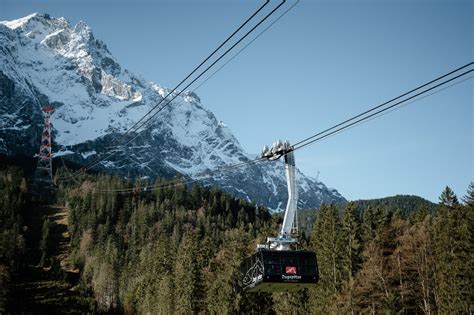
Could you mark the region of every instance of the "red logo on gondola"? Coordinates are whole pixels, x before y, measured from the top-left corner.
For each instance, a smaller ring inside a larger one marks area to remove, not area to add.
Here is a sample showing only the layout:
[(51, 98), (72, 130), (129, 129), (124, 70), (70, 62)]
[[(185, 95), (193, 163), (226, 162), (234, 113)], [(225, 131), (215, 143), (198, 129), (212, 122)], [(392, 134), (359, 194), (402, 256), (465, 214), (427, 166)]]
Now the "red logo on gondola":
[(288, 274), (293, 275), (297, 274), (297, 270), (296, 266), (286, 266), (285, 269), (285, 273)]

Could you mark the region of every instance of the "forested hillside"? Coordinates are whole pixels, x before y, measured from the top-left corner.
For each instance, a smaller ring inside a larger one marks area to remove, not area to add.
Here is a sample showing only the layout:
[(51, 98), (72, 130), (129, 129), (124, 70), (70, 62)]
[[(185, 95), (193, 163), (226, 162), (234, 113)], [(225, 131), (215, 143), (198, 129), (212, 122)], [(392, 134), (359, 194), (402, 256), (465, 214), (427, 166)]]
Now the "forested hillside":
[[(437, 211), (438, 205), (418, 196), (408, 195), (397, 195), (383, 198), (360, 200), (356, 200), (351, 202), (359, 216), (363, 216), (365, 211), (380, 211), (390, 213), (396, 213), (406, 219), (411, 216), (422, 216), (428, 213), (434, 214)], [(319, 209), (299, 209), (300, 229), (305, 235), (310, 235)], [(337, 209), (340, 214), (343, 213), (347, 203), (337, 204)]]
[(359, 212), (362, 213), (369, 207), (374, 208), (380, 208), (386, 211), (397, 212), (401, 215), (405, 217), (409, 216), (413, 213), (433, 213), (437, 211), (438, 205), (420, 197), (411, 195), (396, 195), (396, 196), (374, 199), (362, 200), (358, 200), (354, 201), (354, 205)]
[(185, 314), (206, 310), (212, 313), (233, 313), (252, 310), (257, 311), (257, 298), (253, 296), (244, 296), (239, 289), (239, 266), (242, 259), (249, 254), (255, 246), (255, 238), (262, 232), (268, 233), (276, 228), (268, 211), (233, 197), (217, 189), (195, 186), (190, 190), (180, 184), (160, 189), (164, 183), (157, 182), (154, 191), (127, 195), (99, 192), (94, 189), (113, 190), (127, 185), (114, 177), (100, 176), (91, 181), (86, 181), (78, 187), (68, 190), (64, 198), (67, 206), (70, 210), (70, 223), (71, 241), (74, 251), (74, 264), (82, 270), (80, 287), (83, 292), (93, 294), (99, 311), (117, 310), (127, 312), (162, 314), (178, 313)]
[(473, 247), (474, 216), (474, 185), (471, 184), (464, 205), (460, 204), (455, 194), (447, 187), (441, 194), (438, 212), (432, 215), (423, 210), (415, 211), (408, 218), (404, 218), (400, 212), (392, 212), (370, 207), (365, 210), (363, 216), (359, 216), (354, 203), (349, 203), (340, 216), (335, 206), (323, 206), (319, 211), (312, 234), (311, 247), (318, 253), (321, 280), (309, 301), (309, 309), (316, 313), (399, 313), (406, 314), (417, 313), (468, 314), (473, 312), (474, 291), (472, 287), (474, 272), (472, 267), (474, 262)]
[(21, 268), (21, 263), (25, 248), (25, 240), (22, 229), (25, 215), (28, 210), (28, 204), (26, 196), (27, 190), (26, 182), (20, 169), (10, 169), (8, 170), (0, 170), (0, 265), (0, 313), (4, 313), (10, 289), (12, 275)]
[[(69, 269), (79, 271), (79, 280), (74, 280), (74, 292), (84, 298), (80, 304), (89, 303), (88, 309), (99, 313), (108, 312), (150, 314), (236, 314), (240, 313), (269, 314), (431, 313), (468, 313), (474, 310), (473, 274), (474, 184), (460, 203), (448, 186), (441, 194), (439, 207), (433, 214), (418, 207), (406, 216), (400, 211), (370, 207), (361, 212), (355, 203), (349, 203), (341, 210), (335, 205), (321, 205), (311, 232), (301, 238), (302, 246), (317, 252), (321, 282), (312, 289), (295, 293), (256, 294), (242, 292), (239, 282), (239, 266), (242, 259), (254, 251), (256, 243), (277, 231), (281, 218), (269, 214), (268, 210), (238, 199), (217, 189), (196, 185), (190, 188), (175, 182), (156, 182), (154, 190), (117, 194), (113, 189), (138, 187), (144, 183), (125, 182), (117, 178), (103, 175), (93, 175), (79, 182), (60, 186), (54, 202), (68, 209), (71, 256)], [(1, 277), (0, 309), (18, 302), (8, 291), (22, 265), (25, 248), (23, 221), (39, 205), (30, 200), (21, 172), (9, 170), (1, 173), (2, 202), (1, 206), (2, 226), (0, 273)], [(36, 263), (49, 265), (52, 260), (45, 244), (48, 239), (47, 224), (43, 224), (43, 235), (38, 245), (44, 254)], [(70, 303), (69, 308), (79, 305)]]

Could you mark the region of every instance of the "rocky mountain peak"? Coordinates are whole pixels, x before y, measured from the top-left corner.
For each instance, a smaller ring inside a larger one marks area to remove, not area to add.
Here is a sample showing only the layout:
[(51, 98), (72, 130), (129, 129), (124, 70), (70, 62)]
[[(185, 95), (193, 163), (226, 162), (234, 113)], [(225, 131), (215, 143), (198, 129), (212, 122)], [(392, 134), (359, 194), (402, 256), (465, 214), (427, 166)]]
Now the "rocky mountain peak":
[[(111, 148), (111, 140), (125, 131), (168, 94), (170, 90), (122, 68), (103, 42), (95, 38), (89, 26), (82, 21), (72, 28), (65, 18), (53, 18), (46, 14), (36, 13), (17, 20), (0, 22), (0, 115), (0, 152), (8, 154), (20, 153), (34, 155), (38, 149), (42, 118), (40, 110), (42, 104), (51, 104), (57, 108), (52, 117), (54, 136), (55, 154), (78, 163), (85, 163), (111, 150), (116, 150), (117, 154), (98, 165), (100, 169), (127, 177), (172, 177), (179, 174), (200, 180), (203, 172), (253, 159), (252, 155), (246, 153), (230, 129), (205, 108), (197, 94), (187, 90), (143, 128), (134, 142), (125, 148), (118, 146)], [(268, 163), (251, 166), (204, 180), (206, 184), (216, 185), (239, 196), (276, 210), (284, 208), (287, 191), (282, 163)], [(335, 190), (328, 189), (325, 185), (299, 172), (300, 207), (316, 207), (322, 202), (344, 201), (343, 197)]]

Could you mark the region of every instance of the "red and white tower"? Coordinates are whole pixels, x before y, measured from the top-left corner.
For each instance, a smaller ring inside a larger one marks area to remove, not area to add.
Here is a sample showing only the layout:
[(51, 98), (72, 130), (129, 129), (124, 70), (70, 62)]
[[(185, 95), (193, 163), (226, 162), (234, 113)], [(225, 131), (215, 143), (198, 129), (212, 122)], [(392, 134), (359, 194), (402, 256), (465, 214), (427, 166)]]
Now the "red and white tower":
[(51, 114), (55, 109), (50, 106), (44, 106), (42, 109), (44, 117), (44, 124), (43, 131), (41, 137), (40, 149), (38, 155), (37, 166), (35, 174), (35, 180), (40, 181), (52, 183), (52, 164), (51, 131)]

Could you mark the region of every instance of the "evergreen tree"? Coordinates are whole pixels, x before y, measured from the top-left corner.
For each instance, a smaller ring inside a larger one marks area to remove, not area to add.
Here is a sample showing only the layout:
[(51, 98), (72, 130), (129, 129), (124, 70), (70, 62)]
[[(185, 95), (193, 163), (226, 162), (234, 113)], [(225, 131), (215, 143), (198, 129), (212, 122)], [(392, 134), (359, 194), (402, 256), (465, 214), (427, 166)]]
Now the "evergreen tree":
[(341, 228), (336, 206), (334, 205), (328, 206), (322, 205), (319, 212), (316, 223), (313, 230), (311, 242), (311, 249), (315, 251), (317, 255), (320, 279), (317, 287), (310, 290), (309, 303), (310, 301), (310, 311), (316, 313), (327, 313), (330, 309), (342, 282), (341, 275), (342, 271), (341, 260)]
[(49, 219), (50, 218), (46, 218), (43, 223), (42, 230), (42, 237), (40, 243), (40, 245), (41, 257), (39, 265), (44, 268), (47, 264), (47, 259), (50, 253), (51, 249), (51, 244), (50, 246), (51, 240), (51, 223)]
[(173, 296), (174, 290), (173, 281), (174, 251), (171, 247), (167, 236), (162, 234), (156, 243), (149, 243), (143, 247), (138, 258), (137, 267), (130, 271), (127, 277), (134, 279), (127, 290), (129, 291), (126, 295), (130, 303), (134, 304), (140, 313), (169, 314), (174, 310), (174, 300)]
[(472, 208), (458, 204), (456, 196), (447, 186), (440, 198), (442, 206), (434, 222), (434, 241), (435, 255), (437, 259), (436, 273), (437, 291), (437, 303), (441, 312), (446, 313), (468, 313), (473, 310), (473, 297), (472, 282), (474, 278), (474, 272), (472, 267), (474, 261), (472, 256), (474, 239), (473, 226), (474, 218)]
[(474, 181), (472, 182), (471, 182), (468, 188), (467, 193), (463, 199), (464, 203), (469, 207), (472, 209), (474, 209)]
[(143, 310), (147, 312), (153, 311), (151, 312), (157, 314), (164, 314), (162, 315), (172, 314), (174, 309), (174, 287), (172, 279), (172, 275), (169, 273), (164, 275), (158, 280), (157, 285), (157, 290), (153, 291), (149, 291), (151, 295), (156, 296), (156, 303), (153, 309), (147, 310)]
[(98, 305), (99, 311), (108, 311), (116, 309), (118, 307), (119, 299), (119, 270), (118, 251), (114, 242), (110, 237), (107, 241), (105, 246), (97, 250), (96, 254), (97, 256), (89, 261), (90, 266), (93, 270), (91, 282)]
[(367, 243), (375, 238), (377, 227), (377, 221), (375, 208), (368, 206), (363, 213), (363, 217), (362, 234), (364, 242), (368, 242)]
[(205, 269), (204, 276), (207, 294), (206, 299), (207, 311), (212, 314), (234, 314), (242, 312), (241, 308), (243, 304), (247, 304), (243, 299), (241, 290), (239, 286), (240, 279), (240, 265), (243, 259), (249, 255), (249, 236), (241, 229), (233, 229), (226, 232), (224, 238), (224, 245)]
[(360, 267), (361, 261), (362, 243), (360, 226), (361, 224), (357, 211), (353, 203), (349, 203), (346, 207), (343, 216), (341, 233), (342, 255), (342, 276), (344, 280), (352, 280), (356, 273)]
[(196, 235), (190, 232), (184, 235), (179, 246), (176, 258), (174, 273), (175, 284), (176, 310), (175, 308), (177, 314), (191, 314), (197, 312), (197, 303), (196, 298), (198, 285), (199, 273), (196, 260), (197, 254), (197, 248)]
[(447, 185), (439, 198), (440, 202), (440, 206), (441, 205), (448, 207), (453, 207), (459, 204), (457, 197), (453, 191)]
[(341, 258), (342, 280), (345, 281), (344, 288), (344, 297), (341, 297), (338, 302), (339, 307), (343, 307), (345, 311), (351, 313), (354, 311), (353, 298), (352, 299), (353, 292), (354, 278), (360, 267), (362, 260), (362, 242), (359, 216), (353, 203), (349, 203), (345, 208), (343, 218), (341, 232)]

